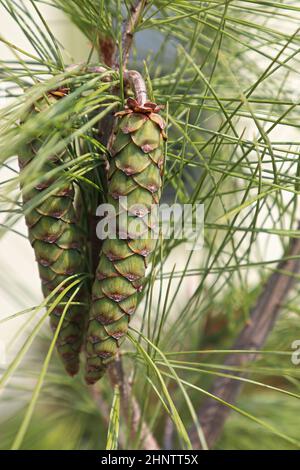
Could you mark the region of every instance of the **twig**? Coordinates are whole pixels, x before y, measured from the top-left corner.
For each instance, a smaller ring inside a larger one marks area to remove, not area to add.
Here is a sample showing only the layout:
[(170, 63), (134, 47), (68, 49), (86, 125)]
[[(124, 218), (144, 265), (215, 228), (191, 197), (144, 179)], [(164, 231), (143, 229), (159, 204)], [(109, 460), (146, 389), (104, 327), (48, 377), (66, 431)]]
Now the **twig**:
[[(281, 308), (284, 301), (294, 284), (294, 275), (300, 271), (300, 238), (295, 238), (291, 240), (288, 256), (297, 258), (282, 261), (278, 264), (277, 269), (269, 278), (262, 293), (252, 311), (249, 320), (239, 335), (231, 349), (234, 350), (261, 350), (277, 319)], [(207, 398), (200, 409), (198, 416), (209, 448), (212, 448), (217, 441), (222, 432), (226, 420), (231, 412), (231, 408), (212, 398)], [(242, 387), (242, 381), (224, 377), (217, 377), (214, 382), (212, 387), (210, 393), (219, 398), (233, 405)], [(230, 366), (247, 368), (257, 357), (257, 353), (246, 353), (237, 354), (233, 353), (228, 355), (224, 363), (224, 366)], [(191, 435), (191, 441), (194, 448), (199, 448), (199, 443), (197, 434), (193, 428)], [(244, 373), (235, 373), (235, 377), (245, 377)]]
[(109, 371), (110, 380), (113, 386), (118, 385), (120, 392), (122, 413), (126, 420), (131, 431), (131, 437), (133, 441), (137, 432), (140, 431), (141, 446), (146, 450), (159, 450), (159, 446), (156, 440), (152, 434), (146, 422), (142, 422), (141, 429), (140, 427), (141, 411), (138, 402), (132, 394), (131, 387), (124, 375), (122, 362), (120, 357), (118, 356), (114, 362), (109, 367)]
[[(123, 53), (122, 62), (124, 70), (126, 69), (131, 47), (132, 47), (134, 32), (139, 22), (145, 7), (149, 0), (137, 0), (133, 6), (131, 7), (130, 12), (126, 21), (124, 22), (122, 38), (122, 51)], [(119, 63), (118, 57), (118, 53), (116, 50), (114, 61), (115, 67), (118, 67)]]
[(102, 62), (110, 68), (114, 67), (113, 66), (113, 58), (115, 53), (116, 45), (114, 41), (111, 37), (101, 34), (100, 36), (99, 34), (98, 47), (99, 45), (98, 50), (100, 61)]
[(124, 71), (124, 78), (125, 82), (127, 82), (133, 91), (135, 95), (135, 97), (139, 105), (143, 105), (147, 100), (147, 91), (145, 82), (143, 78), (140, 73), (134, 70)]

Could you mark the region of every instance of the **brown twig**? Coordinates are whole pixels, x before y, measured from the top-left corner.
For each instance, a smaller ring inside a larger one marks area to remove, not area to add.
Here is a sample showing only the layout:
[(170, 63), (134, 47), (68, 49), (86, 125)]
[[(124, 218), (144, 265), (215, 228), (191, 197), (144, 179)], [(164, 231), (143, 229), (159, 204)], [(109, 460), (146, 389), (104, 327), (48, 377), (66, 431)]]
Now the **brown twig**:
[[(133, 6), (131, 7), (130, 12), (127, 19), (124, 23), (122, 37), (122, 59), (123, 69), (125, 70), (127, 66), (128, 61), (131, 47), (132, 47), (134, 33), (137, 26), (138, 25), (145, 7), (149, 0), (137, 0)], [(116, 51), (114, 59), (114, 62), (116, 69), (119, 65), (118, 51)]]
[(100, 61), (102, 62), (110, 68), (112, 68), (114, 64), (113, 63), (113, 58), (115, 54), (116, 45), (112, 37), (107, 36), (104, 34), (100, 34), (98, 40), (98, 50)]
[(122, 413), (126, 420), (131, 431), (131, 437), (133, 442), (137, 433), (140, 432), (140, 443), (143, 449), (148, 450), (157, 450), (160, 448), (156, 440), (152, 434), (146, 422), (143, 421), (140, 428), (141, 413), (139, 405), (132, 393), (131, 387), (126, 377), (125, 379), (122, 362), (120, 356), (117, 356), (116, 360), (109, 366), (109, 372), (110, 380), (113, 386), (118, 385), (120, 392)]
[(140, 73), (134, 70), (124, 71), (124, 81), (128, 83), (130, 87), (133, 91), (136, 99), (139, 105), (143, 105), (147, 100), (147, 91), (145, 82), (143, 78)]
[[(300, 238), (295, 238), (291, 240), (288, 252), (288, 260), (284, 260), (279, 263), (276, 271), (269, 278), (262, 293), (252, 311), (249, 320), (242, 330), (231, 349), (234, 350), (248, 350), (259, 351), (263, 346), (277, 319), (283, 303), (294, 284), (294, 275), (300, 271)], [(231, 412), (231, 408), (212, 398), (207, 398), (204, 402), (198, 414), (199, 420), (209, 448), (214, 446), (222, 432), (226, 420)], [(240, 380), (224, 377), (217, 377), (214, 382), (210, 392), (214, 396), (231, 404), (234, 404), (243, 384)], [(257, 353), (233, 353), (228, 355), (224, 363), (224, 373), (227, 373), (226, 367), (228, 366), (246, 369), (257, 358)], [(194, 448), (199, 448), (199, 442), (197, 434), (193, 428), (191, 435), (191, 441)], [(241, 373), (235, 373), (235, 377), (243, 377), (247, 374)]]

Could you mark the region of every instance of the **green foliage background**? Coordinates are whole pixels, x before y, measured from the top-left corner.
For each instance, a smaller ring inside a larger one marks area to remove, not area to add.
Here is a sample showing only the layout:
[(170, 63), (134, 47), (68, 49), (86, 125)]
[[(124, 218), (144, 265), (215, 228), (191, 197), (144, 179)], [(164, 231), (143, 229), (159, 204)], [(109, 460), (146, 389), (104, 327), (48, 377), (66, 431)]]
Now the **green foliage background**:
[[(299, 183), (299, 29), (300, 9), (298, 2), (239, 0), (223, 1), (149, 0), (136, 35), (130, 67), (139, 70), (146, 78), (150, 97), (165, 106), (163, 114), (168, 123), (167, 166), (164, 179), (164, 200), (170, 202), (203, 203), (205, 207), (204, 248), (199, 252), (189, 252), (171, 240), (162, 240), (154, 260), (143, 299), (133, 322), (130, 337), (122, 348), (122, 358), (126, 374), (132, 382), (132, 392), (141, 407), (141, 419), (146, 421), (161, 446), (166, 446), (166, 437), (171, 428), (173, 449), (190, 447), (187, 432), (194, 423), (202, 437), (196, 414), (216, 374), (221, 371), (227, 348), (245, 323), (265, 280), (282, 257), (291, 236), (300, 236), (297, 230)], [(112, 94), (111, 85), (81, 67), (66, 69), (73, 61), (52, 33), (42, 12), (45, 4), (61, 9), (86, 37), (86, 62), (96, 65), (99, 40), (105, 36), (120, 44), (122, 23), (130, 6), (130, 1), (106, 0), (1, 0), (0, 10), (7, 11), (34, 49), (34, 54), (14, 42), (14, 37), (0, 37), (13, 54), (14, 59), (1, 61), (0, 76), (7, 103), (0, 111), (0, 161), (6, 176), (1, 179), (1, 238), (6, 237), (22, 216), (16, 156), (24, 143), (38, 134), (44, 136), (45, 142), (36, 159), (36, 168), (55, 151), (67, 149), (68, 157), (65, 167), (83, 199), (82, 223), (88, 231), (87, 217), (103, 199), (103, 147), (94, 136), (103, 118), (121, 105), (124, 96)], [(106, 377), (92, 390), (84, 384), (82, 376), (71, 379), (66, 376), (52, 349), (45, 304), (33, 305), (29, 294), (22, 291), (22, 272), (9, 286), (10, 295), (28, 298), (27, 309), (19, 312), (0, 312), (1, 329), (5, 330), (12, 319), (19, 318), (14, 350), (0, 380), (1, 404), (0, 448), (63, 449), (143, 448), (139, 432), (133, 440), (120, 408), (120, 398)], [(238, 401), (238, 411), (232, 413), (216, 448), (237, 449), (294, 449), (300, 446), (300, 430), (297, 417), (299, 393), (299, 369), (291, 363), (291, 343), (299, 337), (299, 288), (297, 284), (287, 302), (263, 352), (251, 367), (249, 379)], [(40, 95), (63, 84), (70, 87), (71, 94), (20, 128), (19, 123)], [(27, 185), (34, 185), (35, 171), (20, 176)], [(120, 85), (118, 72), (107, 70), (113, 85)], [(159, 46), (153, 52), (150, 37), (157, 38)], [(87, 257), (87, 272), (92, 272), (91, 252)]]

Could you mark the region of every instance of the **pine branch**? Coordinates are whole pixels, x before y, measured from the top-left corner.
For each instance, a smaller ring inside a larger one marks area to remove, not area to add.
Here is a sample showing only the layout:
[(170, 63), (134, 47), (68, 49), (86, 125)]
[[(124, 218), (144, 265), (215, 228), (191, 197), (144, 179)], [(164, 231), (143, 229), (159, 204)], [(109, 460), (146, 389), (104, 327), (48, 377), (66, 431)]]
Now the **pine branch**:
[[(272, 330), (280, 312), (282, 305), (293, 286), (295, 274), (300, 271), (300, 238), (292, 238), (287, 255), (290, 259), (282, 261), (278, 264), (277, 269), (269, 278), (262, 293), (252, 311), (249, 320), (230, 349), (235, 350), (249, 350), (258, 351), (262, 349), (268, 336)], [(200, 409), (198, 415), (209, 449), (214, 446), (221, 434), (226, 420), (230, 416), (231, 408), (212, 398), (207, 398)], [(243, 385), (242, 381), (224, 377), (217, 377), (211, 388), (210, 393), (216, 397), (229, 403), (234, 405)], [(224, 373), (228, 372), (225, 367), (230, 366), (246, 369), (257, 357), (257, 353), (253, 353), (237, 354), (233, 353), (228, 355), (224, 363), (225, 368)], [(199, 448), (198, 435), (193, 428), (191, 436), (191, 441), (194, 448)], [(245, 377), (246, 374), (240, 373), (235, 373), (235, 377)]]
[[(139, 22), (143, 12), (149, 0), (137, 0), (133, 6), (131, 7), (130, 12), (127, 19), (124, 23), (122, 37), (122, 62), (124, 70), (126, 69), (129, 57), (131, 46), (132, 48), (133, 39), (135, 30)], [(115, 67), (118, 67), (119, 63), (118, 58), (118, 51), (116, 50), (114, 59)]]
[(124, 78), (125, 82), (127, 82), (133, 91), (136, 99), (139, 105), (143, 105), (147, 100), (147, 91), (145, 82), (143, 78), (139, 72), (133, 70), (129, 70), (129, 71), (124, 72)]
[(129, 55), (133, 40), (134, 32), (139, 22), (145, 7), (149, 0), (138, 0), (135, 4), (131, 9), (131, 13), (128, 18), (127, 22), (126, 22), (124, 27), (122, 41), (123, 60), (122, 62), (125, 70), (128, 61)]

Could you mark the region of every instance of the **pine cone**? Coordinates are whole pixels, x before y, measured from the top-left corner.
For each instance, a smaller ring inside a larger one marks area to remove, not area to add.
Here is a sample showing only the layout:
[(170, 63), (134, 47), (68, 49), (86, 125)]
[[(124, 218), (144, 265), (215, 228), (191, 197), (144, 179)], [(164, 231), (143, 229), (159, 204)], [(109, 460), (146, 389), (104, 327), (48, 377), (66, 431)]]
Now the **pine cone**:
[[(78, 226), (73, 202), (74, 196), (74, 189), (72, 183), (66, 182), (62, 179), (62, 185), (26, 214), (25, 218), (29, 233), (29, 239), (34, 250), (42, 283), (42, 290), (45, 297), (49, 295), (59, 284), (73, 274), (81, 274), (84, 270), (84, 259), (82, 251), (82, 235)], [(83, 341), (83, 334), (86, 321), (85, 307), (80, 305), (70, 305), (64, 319), (57, 341), (57, 349), (67, 372), (72, 376), (78, 372), (79, 366), (79, 355)], [(60, 165), (60, 159), (54, 156), (42, 164), (38, 172), (38, 182), (33, 189), (28, 190), (21, 186), (24, 208), (30, 203), (37, 194), (42, 193), (54, 183), (53, 177), (46, 176)], [(34, 159), (41, 145), (41, 141), (37, 138), (29, 143), (19, 156), (19, 164), (21, 171)], [(49, 92), (46, 101), (43, 97), (36, 104), (30, 115), (41, 112), (64, 95), (64, 90)], [(65, 306), (58, 304), (52, 312), (50, 318), (50, 322), (53, 332), (57, 327)], [(81, 291), (71, 302), (86, 301), (85, 294)], [(72, 289), (65, 296), (62, 301), (66, 303), (72, 294)], [(61, 292), (67, 287), (68, 282), (61, 287)]]
[[(138, 301), (138, 292), (142, 289), (147, 263), (156, 243), (151, 234), (150, 215), (159, 202), (161, 193), (163, 164), (164, 165), (163, 142), (166, 137), (164, 132), (165, 124), (159, 113), (160, 109), (155, 103), (146, 103), (141, 107), (134, 99), (128, 99), (126, 110), (117, 113), (119, 120), (115, 137), (111, 150), (110, 168), (108, 174), (108, 200), (117, 210), (117, 224), (118, 234), (117, 239), (106, 239), (103, 244), (92, 292), (92, 304), (88, 326), (86, 344), (87, 363), (86, 368), (86, 382), (92, 384), (101, 378), (108, 364), (116, 353), (127, 332), (131, 315), (135, 312)], [(124, 196), (127, 196), (127, 207), (122, 206)]]

